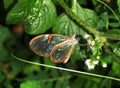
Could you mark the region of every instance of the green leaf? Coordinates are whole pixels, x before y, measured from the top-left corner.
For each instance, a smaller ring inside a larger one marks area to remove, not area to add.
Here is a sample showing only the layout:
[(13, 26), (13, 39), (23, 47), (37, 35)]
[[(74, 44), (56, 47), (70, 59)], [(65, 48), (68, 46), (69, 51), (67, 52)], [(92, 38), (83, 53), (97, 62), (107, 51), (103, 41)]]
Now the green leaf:
[[(53, 33), (63, 34), (71, 36), (74, 34), (79, 35), (79, 34), (84, 35), (85, 34), (82, 30), (75, 22), (71, 20), (69, 16), (68, 17), (65, 13), (61, 13), (63, 14), (59, 15), (53, 27)], [(90, 26), (95, 27), (97, 23), (98, 19), (98, 17), (94, 11), (87, 9), (83, 9), (85, 8), (80, 7), (78, 3), (76, 3), (71, 10), (82, 20), (88, 23)]]
[[(81, 78), (79, 79), (80, 78), (76, 79), (70, 84), (70, 87), (73, 88), (82, 88), (84, 86), (85, 80)], [(78, 84), (80, 85), (77, 85)]]
[(76, 6), (76, 12), (77, 10), (76, 14), (79, 18), (85, 22), (90, 26), (95, 27), (98, 21), (98, 17), (96, 13), (92, 10), (84, 8), (82, 8), (78, 3)]
[(14, 43), (14, 39), (12, 35), (8, 29), (9, 28), (3, 27), (5, 26), (0, 25), (0, 62), (1, 60), (4, 61), (7, 59), (9, 52), (10, 51), (12, 46)]
[[(4, 81), (5, 77), (1, 72), (0, 74), (0, 83), (2, 83)], [(1, 71), (1, 67), (0, 69)]]
[(44, 88), (36, 81), (29, 81), (22, 83), (20, 86), (20, 88)]
[(0, 26), (0, 41), (1, 43), (4, 42), (5, 39), (9, 36), (10, 36), (10, 32), (9, 32), (8, 28), (1, 25)]
[(107, 30), (106, 33), (108, 34), (112, 34), (120, 36), (120, 30), (118, 29), (110, 29), (112, 30)]
[[(100, 87), (101, 88), (111, 88), (111, 85), (112, 81), (107, 79), (106, 79), (102, 81)], [(106, 84), (107, 84), (107, 85), (106, 86)], [(96, 88), (96, 87), (95, 86), (95, 88)]]
[[(36, 3), (36, 5), (32, 8), (34, 9), (30, 11), (29, 16), (27, 18), (26, 22), (25, 22), (27, 26), (26, 27), (26, 32), (30, 34), (36, 34), (43, 33), (50, 28), (53, 24), (55, 20), (56, 15), (56, 11), (54, 6), (52, 2), (50, 1), (52, 0), (43, 0), (40, 6), (40, 3)], [(35, 8), (37, 10), (34, 11)], [(38, 10), (40, 12), (35, 11)], [(36, 0), (39, 1), (41, 0)], [(37, 7), (38, 6), (40, 7)]]
[(86, 80), (86, 83), (85, 88), (89, 88), (92, 84), (91, 85), (92, 82), (88, 80), (87, 82)]
[(63, 86), (61, 87), (66, 88), (70, 88), (69, 83), (69, 81), (68, 80), (64, 80), (63, 82)]
[(53, 82), (47, 82), (44, 88), (53, 88)]
[(53, 27), (53, 31), (52, 29), (53, 33), (62, 34), (68, 35), (71, 36), (74, 34), (80, 34), (80, 30), (78, 26), (64, 13), (62, 14), (57, 18), (56, 22)]
[(4, 49), (3, 44), (0, 44), (0, 53), (1, 51), (0, 56), (1, 56), (0, 61), (3, 60), (1, 61), (5, 60), (5, 59), (8, 54), (8, 52)]
[(14, 88), (10, 81), (6, 80), (5, 84), (4, 82), (5, 88)]
[(56, 6), (58, 4), (58, 0), (52, 0), (52, 1)]
[(120, 24), (120, 23), (116, 22), (112, 22), (108, 24), (113, 28), (118, 28)]
[(116, 75), (120, 73), (120, 65), (118, 63), (114, 62), (113, 63), (112, 67), (113, 73), (112, 74)]
[(80, 57), (80, 47), (76, 45), (74, 48), (73, 52), (70, 58), (71, 58), (71, 61), (75, 61), (79, 59), (80, 59), (81, 55)]
[(108, 63), (108, 64), (112, 63), (112, 59), (111, 56), (103, 56), (105, 57), (101, 57), (105, 59), (102, 59), (102, 61)]
[(11, 66), (12, 72), (10, 72), (14, 75), (17, 75), (18, 74), (22, 71), (25, 66), (25, 63), (22, 63), (13, 59), (13, 62), (12, 60), (10, 64)]
[(57, 81), (55, 85), (55, 88), (62, 88), (62, 83), (59, 81)]
[(112, 48), (115, 55), (119, 57), (120, 57), (120, 42), (117, 44), (118, 43), (112, 44)]
[(119, 12), (120, 14), (120, 0), (117, 0), (117, 3)]
[(29, 34), (33, 35), (43, 33), (51, 27), (52, 27), (53, 24), (55, 20), (56, 16), (56, 10), (54, 6), (54, 5), (51, 0), (19, 0), (18, 2), (10, 12), (8, 13), (7, 18), (6, 20), (8, 24), (22, 24), (20, 23), (24, 24), (25, 28), (25, 31)]
[[(50, 65), (55, 66), (55, 63), (51, 61), (49, 57), (44, 57), (46, 58), (42, 58), (44, 59), (44, 63)], [(50, 70), (52, 68), (45, 68), (45, 70)]]
[(54, 77), (58, 77), (59, 75), (59, 71), (55, 69), (51, 69), (51, 76)]
[(3, 7), (7, 9), (13, 2), (13, 0), (3, 0), (4, 5), (5, 6)]
[(37, 65), (26, 65), (28, 66), (24, 67), (24, 73), (27, 74), (34, 73), (35, 72), (39, 72), (40, 71), (40, 67)]
[[(23, 23), (25, 19), (26, 19), (28, 14), (29, 14), (29, 9), (33, 6), (31, 5), (35, 3), (30, 0), (29, 2), (26, 0), (22, 1), (24, 0), (18, 0), (18, 3), (11, 9), (13, 10), (9, 10), (11, 11), (7, 14), (6, 22), (9, 24), (18, 24)], [(32, 4), (29, 4), (30, 3)]]
[(99, 30), (103, 30), (104, 28), (108, 29), (109, 20), (109, 16), (107, 12), (105, 12), (100, 15), (100, 19), (97, 24), (96, 29)]

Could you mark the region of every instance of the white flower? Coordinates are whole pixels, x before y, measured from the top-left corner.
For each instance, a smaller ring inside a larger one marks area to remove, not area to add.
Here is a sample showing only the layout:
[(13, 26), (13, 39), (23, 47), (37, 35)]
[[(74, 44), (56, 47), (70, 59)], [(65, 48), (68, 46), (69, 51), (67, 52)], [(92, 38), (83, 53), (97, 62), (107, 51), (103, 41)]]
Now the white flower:
[(95, 45), (95, 41), (91, 41), (91, 44), (89, 45), (94, 46)]
[(87, 33), (84, 35), (84, 39), (88, 39), (89, 35)]
[(95, 68), (95, 64), (92, 64), (94, 63), (90, 60), (92, 59), (87, 59), (85, 62), (85, 63), (88, 67), (89, 70), (93, 70)]
[(107, 64), (104, 62), (102, 62), (102, 67), (105, 68), (107, 67)]

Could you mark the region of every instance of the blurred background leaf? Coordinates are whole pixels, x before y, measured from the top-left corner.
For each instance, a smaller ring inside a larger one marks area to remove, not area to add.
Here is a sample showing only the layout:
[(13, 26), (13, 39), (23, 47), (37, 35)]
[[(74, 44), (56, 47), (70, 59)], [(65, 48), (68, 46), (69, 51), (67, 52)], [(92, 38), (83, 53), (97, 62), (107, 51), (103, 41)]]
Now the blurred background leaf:
[(26, 82), (21, 84), (20, 87), (21, 88), (29, 88), (27, 87), (32, 88), (43, 88), (42, 85), (41, 85), (37, 83), (35, 82), (37, 81), (28, 81)]
[(12, 48), (12, 46), (15, 42), (15, 40), (12, 34), (8, 28), (1, 25), (0, 26), (0, 61), (4, 61), (8, 60), (8, 57), (10, 52)]
[(4, 4), (4, 8), (8, 9), (7, 8), (13, 3), (13, 0), (8, 0), (10, 1), (6, 0), (3, 0)]

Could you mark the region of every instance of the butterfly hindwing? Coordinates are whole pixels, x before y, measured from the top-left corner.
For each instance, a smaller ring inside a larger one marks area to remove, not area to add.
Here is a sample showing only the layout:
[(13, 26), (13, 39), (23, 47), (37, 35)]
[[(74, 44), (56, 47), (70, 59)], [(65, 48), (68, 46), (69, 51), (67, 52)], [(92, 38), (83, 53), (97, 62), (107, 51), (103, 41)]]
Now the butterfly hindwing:
[(67, 43), (63, 44), (60, 45), (59, 43), (59, 46), (57, 46), (51, 51), (50, 58), (53, 62), (60, 63), (66, 63), (68, 60), (72, 52), (73, 46), (75, 46), (71, 43)]

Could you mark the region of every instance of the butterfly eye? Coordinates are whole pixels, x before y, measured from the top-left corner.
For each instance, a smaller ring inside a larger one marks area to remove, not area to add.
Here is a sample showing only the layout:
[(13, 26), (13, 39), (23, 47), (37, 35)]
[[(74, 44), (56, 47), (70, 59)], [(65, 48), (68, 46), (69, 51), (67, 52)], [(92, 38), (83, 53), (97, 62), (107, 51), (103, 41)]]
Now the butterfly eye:
[(72, 52), (72, 50), (74, 46), (74, 44), (70, 43), (64, 43), (66, 44), (62, 44), (57, 46), (51, 51), (50, 58), (53, 62), (60, 63), (66, 63), (68, 60)]

